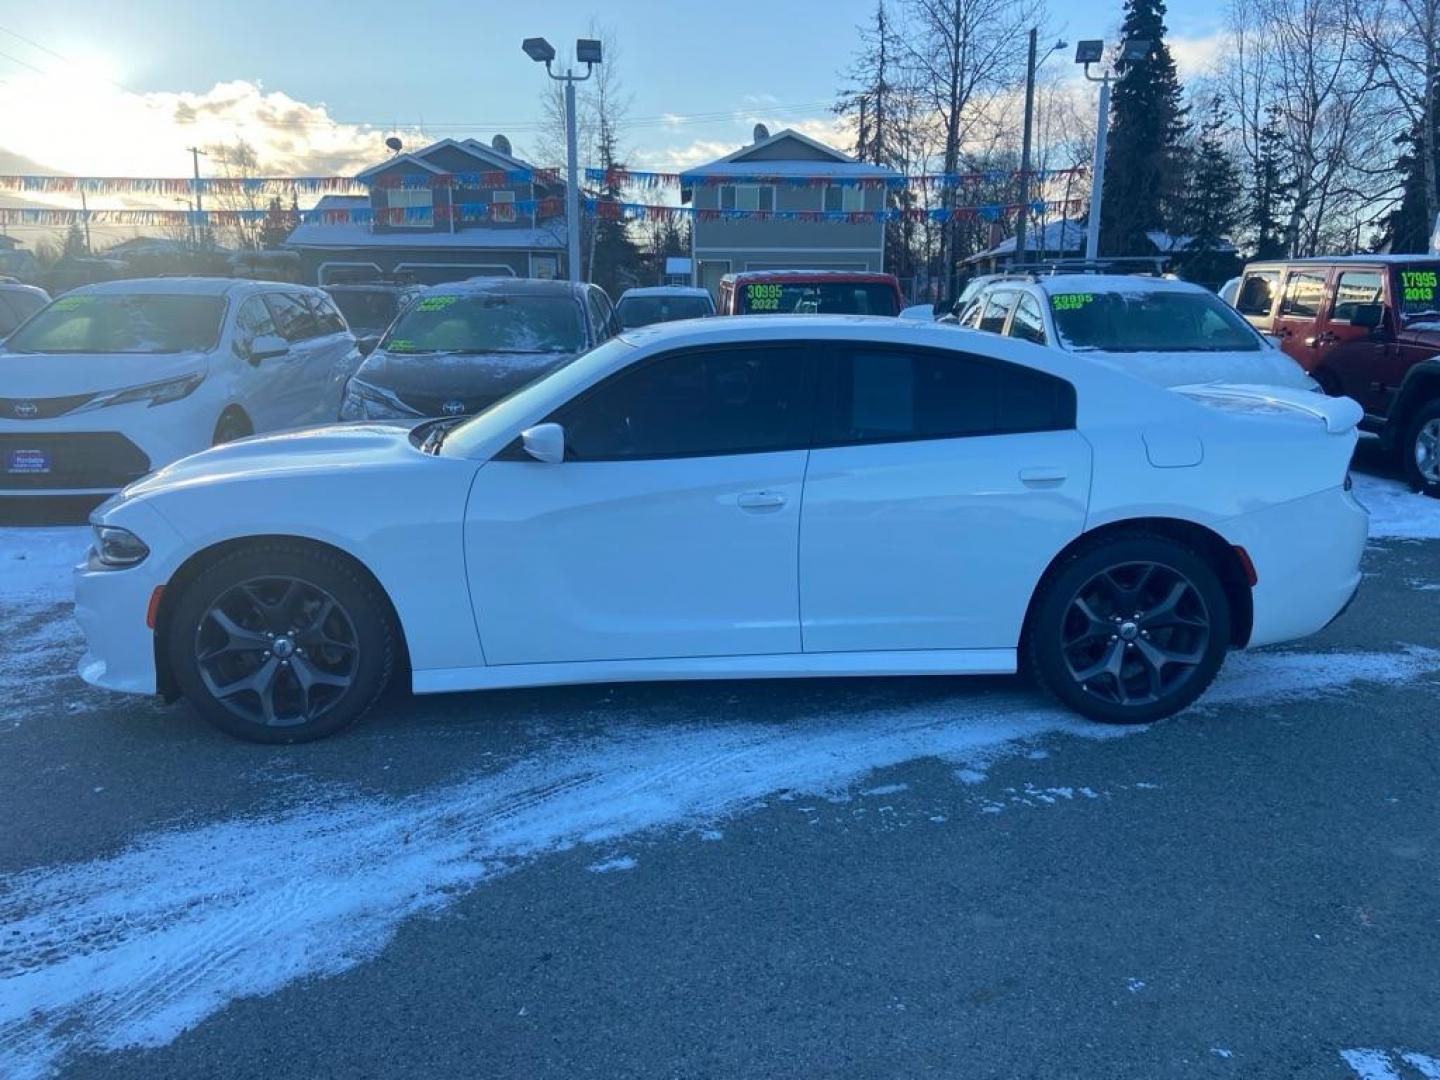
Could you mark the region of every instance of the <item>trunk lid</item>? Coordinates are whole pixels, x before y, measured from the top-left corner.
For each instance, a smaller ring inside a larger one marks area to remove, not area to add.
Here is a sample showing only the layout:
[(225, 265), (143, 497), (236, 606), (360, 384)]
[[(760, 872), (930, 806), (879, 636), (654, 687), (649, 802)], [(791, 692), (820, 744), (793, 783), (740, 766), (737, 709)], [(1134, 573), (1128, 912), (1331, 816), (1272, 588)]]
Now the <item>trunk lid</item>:
[(1201, 404), (1229, 413), (1296, 419), (1309, 418), (1322, 424), (1328, 433), (1340, 435), (1355, 430), (1364, 414), (1360, 405), (1348, 397), (1330, 397), (1313, 391), (1266, 385), (1213, 383), (1174, 387), (1175, 391)]

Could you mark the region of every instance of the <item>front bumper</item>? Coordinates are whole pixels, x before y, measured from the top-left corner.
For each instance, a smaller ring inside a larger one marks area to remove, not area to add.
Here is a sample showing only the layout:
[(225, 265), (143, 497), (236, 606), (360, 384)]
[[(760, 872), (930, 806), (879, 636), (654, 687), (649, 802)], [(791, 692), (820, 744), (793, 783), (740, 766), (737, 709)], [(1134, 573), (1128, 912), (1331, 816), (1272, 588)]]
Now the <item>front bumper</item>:
[(1322, 630), (1343, 612), (1355, 595), (1361, 580), (1360, 564), (1368, 537), (1368, 513), (1343, 486), (1323, 491), (1222, 522), (1220, 530), (1231, 543), (1244, 547), (1255, 567), (1257, 582), (1252, 591), (1254, 613), (1249, 645), (1258, 646), (1302, 638)]

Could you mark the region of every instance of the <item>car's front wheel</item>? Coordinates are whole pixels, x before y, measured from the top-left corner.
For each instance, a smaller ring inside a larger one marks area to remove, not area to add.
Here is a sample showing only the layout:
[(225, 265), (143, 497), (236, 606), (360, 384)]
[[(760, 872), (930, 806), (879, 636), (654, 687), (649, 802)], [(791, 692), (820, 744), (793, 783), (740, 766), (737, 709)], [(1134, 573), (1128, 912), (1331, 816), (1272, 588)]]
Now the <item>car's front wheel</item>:
[(1163, 536), (1136, 534), (1100, 540), (1078, 551), (1044, 582), (1027, 626), (1026, 643), (1030, 669), (1041, 684), (1064, 703), (1089, 718), (1112, 723), (1146, 723), (1174, 713), (1192, 703), (1215, 678), (1230, 642), (1230, 605), (1216, 570), (1194, 550)]
[(393, 669), (397, 637), (387, 603), (369, 578), (344, 558), (322, 550), (280, 542), (251, 546), (218, 559), (185, 586), (169, 621), (167, 646), (171, 667), (182, 693), (206, 719), (233, 736), (264, 743), (296, 743), (328, 736), (356, 721), (384, 691)]
[(1413, 489), (1431, 497), (1440, 498), (1440, 399), (1421, 407), (1407, 425), (1402, 450), (1403, 464), (1407, 479)]

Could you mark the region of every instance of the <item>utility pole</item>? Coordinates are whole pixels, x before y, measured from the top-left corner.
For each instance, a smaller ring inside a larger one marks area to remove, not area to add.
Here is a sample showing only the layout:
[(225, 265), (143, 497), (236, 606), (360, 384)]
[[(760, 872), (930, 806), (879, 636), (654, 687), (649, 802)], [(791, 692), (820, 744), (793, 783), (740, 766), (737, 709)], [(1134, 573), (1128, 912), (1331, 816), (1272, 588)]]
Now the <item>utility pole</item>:
[(93, 255), (93, 250), (91, 245), (90, 224), (90, 220), (88, 214), (88, 205), (84, 188), (81, 187), (80, 192), (82, 207), (82, 219), (84, 232), (86, 256)]
[(1028, 55), (1025, 90), (1022, 153), (1019, 186), (1019, 208), (1015, 233), (1016, 241), (1015, 258), (1017, 263), (1023, 264), (1026, 260), (1026, 235), (1029, 212), (1030, 192), (1030, 177), (1034, 89), (1036, 70), (1037, 30), (1032, 26), (1028, 36)]
[(200, 231), (199, 220), (203, 208), (201, 196), (200, 174), (198, 160), (199, 156), (208, 156), (206, 152), (193, 146), (186, 149), (192, 154), (194, 201), (195, 207), (191, 220), (191, 233), (192, 245), (198, 249), (200, 245)]

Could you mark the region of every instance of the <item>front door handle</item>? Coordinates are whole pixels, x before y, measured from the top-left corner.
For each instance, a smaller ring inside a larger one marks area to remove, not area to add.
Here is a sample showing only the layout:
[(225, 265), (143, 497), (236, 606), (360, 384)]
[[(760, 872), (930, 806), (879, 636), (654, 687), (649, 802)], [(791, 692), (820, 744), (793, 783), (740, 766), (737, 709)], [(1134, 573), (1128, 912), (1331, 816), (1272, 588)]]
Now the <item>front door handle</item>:
[(1026, 485), (1037, 487), (1058, 485), (1066, 480), (1068, 475), (1065, 470), (1058, 467), (1033, 467), (1020, 470), (1019, 475), (1020, 480)]
[(742, 493), (737, 498), (737, 504), (741, 509), (752, 510), (776, 509), (786, 504), (786, 496), (779, 492), (764, 490)]

